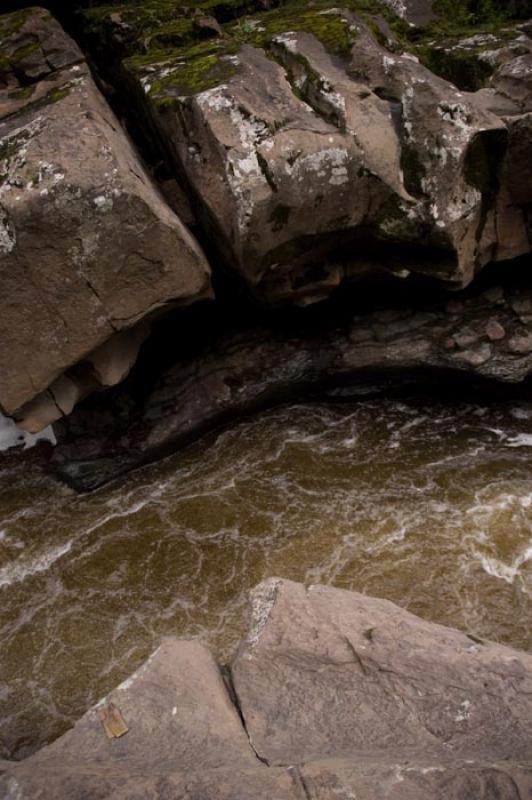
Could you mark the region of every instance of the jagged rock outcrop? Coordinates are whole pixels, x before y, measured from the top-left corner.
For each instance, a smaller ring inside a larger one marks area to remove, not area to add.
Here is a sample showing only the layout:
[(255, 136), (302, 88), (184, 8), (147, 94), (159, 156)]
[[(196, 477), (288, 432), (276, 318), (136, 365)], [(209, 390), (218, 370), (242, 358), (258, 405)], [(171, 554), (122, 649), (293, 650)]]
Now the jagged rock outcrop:
[[(303, 9), (294, 4), (226, 23), (206, 39), (194, 34), (194, 18), (185, 14), (172, 24), (162, 18), (160, 30), (152, 23), (156, 8), (149, 2), (126, 9), (118, 19), (104, 8), (85, 12), (85, 28), (109, 39), (124, 58), (116, 77), (135, 99), (177, 173), (185, 177), (202, 224), (231, 268), (237, 269), (257, 295), (275, 303), (286, 301), (306, 303), (325, 298), (343, 281), (367, 275), (368, 261), (375, 258), (394, 272), (422, 271), (450, 284), (466, 286), (486, 263), (528, 253), (531, 249), (524, 213), (501, 183), (501, 167), (508, 145), (509, 116), (519, 111), (515, 105), (490, 104), (435, 75), (418, 60), (429, 61), (440, 42), (410, 42), (395, 13), (411, 24), (423, 25), (437, 16), (429, 1), (389, 2), (387, 21), (383, 17), (387, 6), (352, 1), (340, 8), (326, 3), (318, 8)], [(522, 142), (519, 125), (511, 135), (507, 164), (515, 163), (516, 141)], [(530, 42), (524, 27), (518, 35)]]
[[(238, 273), (249, 290), (270, 303), (308, 304), (329, 297), (343, 282), (362, 282), (384, 271), (399, 281), (420, 272), (454, 289), (469, 284), (484, 265), (529, 254), (532, 240), (531, 52), (530, 25), (512, 18), (522, 6), (512, 2), (493, 26), (467, 36), (475, 4), (416, 0), (350, 0), (340, 8), (325, 0), (315, 7), (271, 0), (201, 0), (193, 7), (167, 0), (82, 4), (76, 15), (78, 34), (113, 87), (106, 85), (162, 159), (165, 177), (186, 209), (185, 189), (195, 214), (186, 213), (210, 243), (216, 270), (223, 284), (223, 266)], [(208, 266), (196, 242), (155, 189), (123, 131), (93, 83), (79, 48), (44, 11), (27, 10), (0, 17), (2, 104), (0, 108), (0, 240), (3, 296), (11, 298), (0, 325), (2, 339), (0, 408), (33, 432), (70, 411), (83, 396), (124, 379), (149, 333), (150, 317), (177, 303), (188, 303), (209, 293)], [(187, 379), (182, 387), (173, 383), (173, 406), (187, 406)], [(458, 363), (449, 352), (437, 364)], [(126, 463), (137, 463), (135, 443)], [(485, 353), (471, 358), (494, 364)], [(185, 427), (196, 430), (197, 413)], [(449, 19), (456, 5), (457, 30)], [(224, 411), (240, 404), (222, 401)]]
[(167, 639), (138, 671), (85, 714), (71, 731), (19, 765), (5, 765), (0, 788), (4, 800), (31, 798), (74, 800), (141, 800), (351, 800), (461, 800), (466, 797), (487, 800), (524, 800), (532, 790), (531, 736), (532, 708), (532, 656), (421, 620), (387, 601), (322, 586), (305, 587), (285, 580), (269, 579), (253, 590), (251, 627), (229, 670), (221, 671), (208, 651), (199, 642)]
[(402, 386), (420, 381), (420, 375), (435, 370), (510, 384), (522, 382), (532, 371), (532, 289), (518, 285), (513, 288), (495, 286), (480, 292), (456, 294), (455, 299), (405, 305), (404, 295), (388, 306), (378, 305), (364, 313), (347, 316), (342, 323), (319, 320), (315, 327), (293, 325), (290, 330), (262, 328), (224, 337), (164, 370), (142, 396), (135, 390), (133, 403), (128, 386), (100, 404), (94, 402), (80, 407), (56, 427), (58, 442), (52, 462), (60, 477), (79, 490), (88, 491), (125, 472), (176, 450), (208, 429), (248, 412), (286, 401), (321, 396), (336, 385), (356, 393), (357, 385), (382, 380), (393, 385), (399, 374)]
[(118, 382), (128, 372), (150, 327), (145, 322), (161, 309), (198, 300), (210, 294), (209, 267), (197, 243), (157, 192), (119, 123), (95, 85), (80, 50), (45, 10), (28, 9), (0, 18), (0, 337), (0, 409), (30, 431), (37, 431), (67, 412), (88, 392)]

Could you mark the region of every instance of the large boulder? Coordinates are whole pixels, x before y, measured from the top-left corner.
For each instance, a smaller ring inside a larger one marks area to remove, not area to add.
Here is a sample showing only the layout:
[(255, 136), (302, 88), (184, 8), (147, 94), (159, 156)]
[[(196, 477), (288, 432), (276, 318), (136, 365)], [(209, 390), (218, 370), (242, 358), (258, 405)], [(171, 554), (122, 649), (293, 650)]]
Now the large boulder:
[(498, 164), (506, 148), (507, 130), (502, 120), (423, 67), (412, 54), (395, 52), (377, 41), (372, 29), (351, 12), (332, 7), (320, 10), (282, 9), (225, 27), (225, 38), (175, 50), (158, 50), (123, 62), (130, 84), (136, 82), (143, 107), (160, 135), (177, 170), (186, 176), (206, 230), (210, 231), (225, 258), (260, 296), (275, 302), (286, 300), (307, 303), (325, 297), (347, 276), (358, 275), (370, 251), (394, 271), (417, 270), (457, 285), (465, 285), (490, 258), (491, 246), (481, 236), (497, 179)]
[[(517, 108), (511, 99), (492, 88), (498, 99), (493, 106), (461, 90), (480, 88), (484, 83), (456, 84), (461, 68), (445, 69), (457, 52), (483, 80), (527, 51), (527, 28), (510, 19), (517, 9), (505, 9), (510, 27), (497, 34), (482, 33), (451, 42), (440, 32), (489, 22), (489, 14), (471, 3), (461, 8), (455, 20), (450, 5), (423, 0), (350, 3), (347, 10), (329, 3), (305, 9), (292, 2), (230, 22), (215, 2), (216, 25), (202, 26), (184, 9), (172, 23), (148, 0), (115, 12), (104, 7), (85, 11), (85, 27), (102, 63), (111, 61), (96, 44), (103, 37), (115, 54), (114, 82), (126, 89), (175, 172), (185, 178), (199, 220), (229, 267), (237, 270), (258, 296), (270, 302), (310, 303), (328, 296), (343, 281), (363, 278), (369, 252), (395, 274), (420, 271), (454, 286), (468, 284), (486, 263), (529, 252), (530, 246), (522, 209), (515, 206), (501, 185), (501, 167), (509, 141), (505, 113)], [(154, 13), (161, 19), (159, 29), (153, 23)], [(440, 14), (436, 25), (426, 24)]]
[(251, 628), (232, 665), (234, 685), (250, 740), (258, 753), (272, 765), (351, 756), (363, 752), (416, 751), (447, 758), (524, 761), (530, 758), (532, 743), (532, 656), (424, 621), (386, 601), (323, 586), (306, 587), (276, 578), (259, 585), (253, 594)]
[(78, 48), (46, 11), (31, 9), (0, 18), (0, 288), (1, 303), (0, 324), (0, 409), (31, 431), (37, 431), (70, 410), (86, 393), (121, 380), (134, 362), (149, 329), (145, 323), (163, 308), (204, 298), (210, 294), (209, 267), (196, 241), (159, 195), (119, 123), (95, 85)]
[(268, 771), (252, 750), (219, 668), (206, 648), (196, 641), (167, 639), (139, 670), (87, 712), (72, 730), (19, 765), (5, 765), (6, 777), (0, 780), (0, 796), (5, 800), (25, 797), (46, 800), (98, 800), (109, 797), (126, 800), (157, 798), (201, 800), (234, 800), (245, 797), (267, 800), (274, 796), (282, 800), (298, 800), (292, 789), (292, 780), (284, 769)]
[(279, 579), (271, 579), (258, 586), (252, 597), (253, 624), (229, 672), (222, 672), (208, 651), (199, 642), (167, 639), (139, 670), (87, 712), (71, 731), (20, 764), (0, 763), (0, 796), (5, 800), (57, 800), (305, 800), (495, 800), (524, 800), (532, 789), (530, 754), (532, 657), (422, 620), (385, 601), (325, 587), (306, 587)]

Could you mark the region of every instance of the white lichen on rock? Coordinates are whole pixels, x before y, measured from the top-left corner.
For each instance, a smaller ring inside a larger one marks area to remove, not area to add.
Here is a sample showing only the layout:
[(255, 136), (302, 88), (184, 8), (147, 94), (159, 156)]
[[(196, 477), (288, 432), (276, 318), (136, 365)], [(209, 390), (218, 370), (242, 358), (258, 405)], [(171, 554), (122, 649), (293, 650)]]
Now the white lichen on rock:
[(250, 594), (251, 614), (251, 622), (249, 631), (245, 641), (251, 650), (258, 642), (267, 623), (276, 600), (278, 588), (281, 582), (281, 578), (269, 578), (258, 585)]

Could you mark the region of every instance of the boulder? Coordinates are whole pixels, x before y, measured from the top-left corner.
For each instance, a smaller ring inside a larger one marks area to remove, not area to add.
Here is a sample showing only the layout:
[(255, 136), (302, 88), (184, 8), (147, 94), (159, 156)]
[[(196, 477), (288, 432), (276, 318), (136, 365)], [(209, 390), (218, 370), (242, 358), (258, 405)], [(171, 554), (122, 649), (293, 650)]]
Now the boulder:
[(226, 28), (224, 40), (127, 59), (123, 64), (129, 83), (136, 82), (143, 107), (161, 136), (175, 169), (186, 176), (202, 223), (231, 267), (236, 268), (259, 296), (275, 303), (289, 301), (305, 304), (327, 297), (350, 273), (358, 273), (371, 248), (385, 267), (426, 272), (446, 282), (465, 286), (490, 257), (492, 244), (483, 248), (481, 235), (507, 136), (505, 123), (422, 66), (412, 54), (394, 52), (378, 42), (369, 26), (351, 12), (332, 7), (321, 10), (278, 10)]
[(68, 411), (87, 393), (122, 379), (131, 366), (149, 329), (145, 323), (167, 307), (192, 302), (210, 295), (209, 269), (201, 249), (155, 188), (121, 126), (94, 83), (77, 47), (46, 11), (30, 9), (0, 18), (0, 44), (6, 56), (0, 64), (0, 289), (1, 303), (0, 410), (16, 419), (23, 428), (35, 432)]
[(436, 12), (433, 8), (434, 0), (382, 0), (393, 12), (413, 26), (421, 27), (438, 18)]
[(118, 800), (245, 800), (269, 800), (274, 797), (284, 800), (298, 800), (290, 774), (284, 769), (268, 770), (251, 748), (236, 708), (232, 702), (220, 670), (209, 651), (195, 640), (164, 639), (160, 646), (136, 672), (85, 714), (72, 730), (30, 758), (16, 765), (7, 765), (4, 778), (0, 778), (0, 796), (5, 800), (29, 797), (45, 800), (102, 800), (109, 797)]
[(252, 620), (250, 630), (232, 665), (234, 686), (250, 740), (258, 754), (272, 765), (308, 762), (316, 759), (346, 757), (361, 751), (415, 750), (448, 758), (527, 761), (532, 748), (532, 656), (424, 621), (388, 602), (324, 586), (305, 587), (288, 581), (272, 579), (258, 586), (252, 597)]
[(0, 794), (4, 800), (27, 798), (74, 800), (344, 800), (460, 800), (524, 800), (532, 789), (530, 754), (532, 657), (422, 620), (388, 602), (322, 586), (305, 587), (282, 579), (271, 579), (257, 586), (252, 595), (252, 625), (225, 679), (210, 653), (198, 641), (166, 639), (141, 668), (85, 714), (71, 731), (20, 764), (0, 764)]

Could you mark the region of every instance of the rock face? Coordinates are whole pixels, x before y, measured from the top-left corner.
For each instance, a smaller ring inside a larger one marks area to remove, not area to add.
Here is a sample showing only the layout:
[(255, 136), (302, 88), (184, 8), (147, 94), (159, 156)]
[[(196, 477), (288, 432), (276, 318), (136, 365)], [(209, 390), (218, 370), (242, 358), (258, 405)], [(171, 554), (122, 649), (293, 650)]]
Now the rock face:
[[(181, 208), (210, 244), (221, 284), (226, 270), (237, 273), (249, 293), (270, 304), (310, 304), (328, 297), (344, 282), (362, 283), (379, 271), (402, 278), (421, 273), (451, 288), (465, 287), (487, 263), (529, 255), (532, 241), (531, 25), (514, 20), (522, 5), (513, 2), (504, 9), (504, 22), (465, 36), (455, 34), (479, 16), (478, 4), (411, 0), (350, 0), (341, 8), (326, 0), (307, 8), (291, 0), (239, 0), (233, 3), (199, 0), (193, 7), (168, 0), (142, 0), (113, 5), (95, 1), (76, 14), (79, 34), (114, 87), (113, 93), (163, 160), (167, 201), (156, 190), (122, 128), (92, 80), (81, 51), (47, 12), (31, 9), (0, 16), (0, 290), (9, 301), (0, 317), (0, 410), (34, 433), (67, 413), (87, 394), (115, 384), (127, 375), (150, 331), (150, 319), (175, 305), (188, 303), (210, 295), (209, 267), (197, 243), (170, 207)], [(488, 361), (487, 350), (470, 355), (473, 360)]]
[(26, 10), (0, 18), (0, 248), (0, 290), (2, 309), (0, 316), (0, 408), (28, 430), (37, 431), (72, 408), (79, 398), (91, 391), (114, 383), (127, 374), (149, 329), (144, 322), (165, 306), (192, 302), (209, 294), (209, 269), (200, 248), (154, 188), (122, 128), (94, 84), (80, 51), (46, 11)]
[[(201, 91), (191, 86), (189, 59), (165, 59), (156, 64), (127, 62), (145, 91), (148, 110), (197, 197), (205, 227), (214, 232), (221, 251), (260, 295), (277, 302), (286, 299), (308, 302), (326, 297), (347, 275), (356, 275), (367, 265), (369, 248), (378, 244), (382, 262), (392, 269), (429, 270), (439, 279), (465, 285), (488, 259), (481, 236), (486, 212), (488, 183), (496, 181), (497, 162), (505, 151), (507, 134), (504, 123), (406, 55), (383, 48), (356, 15), (333, 8), (290, 17), (258, 20), (249, 43), (224, 53), (221, 44), (211, 45), (212, 53), (201, 57), (217, 64), (208, 68)], [(395, 243), (395, 253), (391, 257), (385, 243)]]
[[(420, 620), (392, 603), (322, 586), (308, 588), (274, 578), (256, 589), (252, 599), (253, 616), (251, 629), (232, 666), (234, 684), (250, 740), (259, 754), (272, 765), (346, 756), (356, 752), (396, 749), (446, 754), (446, 758), (529, 759), (532, 743), (529, 721), (532, 717), (532, 701), (527, 696), (532, 678), (532, 657)], [(516, 693), (523, 696), (519, 704), (515, 704)]]
[(322, 323), (313, 328), (292, 326), (289, 331), (264, 328), (226, 337), (166, 369), (142, 396), (128, 387), (102, 402), (83, 405), (56, 427), (58, 442), (52, 461), (60, 476), (80, 491), (90, 490), (132, 468), (172, 452), (206, 430), (246, 412), (288, 401), (322, 396), (332, 387), (355, 386), (370, 381), (392, 385), (419, 381), (422, 371), (433, 370), (513, 384), (523, 381), (532, 372), (532, 290), (517, 286), (513, 289), (496, 286), (482, 292), (457, 294), (453, 300), (405, 306), (399, 298), (396, 305), (380, 306), (359, 315), (349, 314), (343, 323)]
[(144, 666), (85, 715), (70, 732), (23, 763), (1, 765), (0, 790), (5, 800), (34, 797), (94, 800), (104, 798), (170, 800), (374, 800), (462, 800), (524, 800), (532, 789), (532, 765), (530, 761), (532, 656), (423, 621), (385, 601), (321, 586), (306, 587), (279, 579), (271, 579), (258, 586), (252, 596), (252, 625), (234, 660), (226, 682), (209, 652), (196, 641), (165, 640)]
[[(526, 92), (526, 56), (518, 63), (509, 62), (531, 43), (525, 29), (501, 34), (498, 72), (490, 92), (498, 97), (495, 104), (435, 75), (419, 59), (443, 74), (454, 46), (422, 36), (422, 45), (408, 39), (409, 25), (424, 25), (437, 17), (429, 0), (390, 0), (386, 4), (352, 1), (343, 9), (327, 3), (305, 10), (292, 3), (231, 22), (214, 3), (213, 11), (223, 25), (200, 35), (193, 17), (182, 10), (172, 24), (150, 1), (130, 8), (118, 15), (99, 8), (85, 12), (85, 29), (107, 39), (122, 56), (118, 78), (136, 100), (176, 172), (186, 178), (199, 219), (229, 267), (238, 270), (256, 294), (271, 302), (310, 303), (328, 296), (342, 281), (361, 278), (373, 257), (393, 272), (418, 271), (455, 285), (467, 285), (486, 263), (528, 253), (530, 246), (524, 213), (501, 182), (501, 165), (508, 151), (508, 164), (515, 163), (515, 141), (526, 147), (517, 127), (508, 148), (508, 116), (524, 112), (507, 94)], [(471, 38), (468, 52), (480, 49)]]

